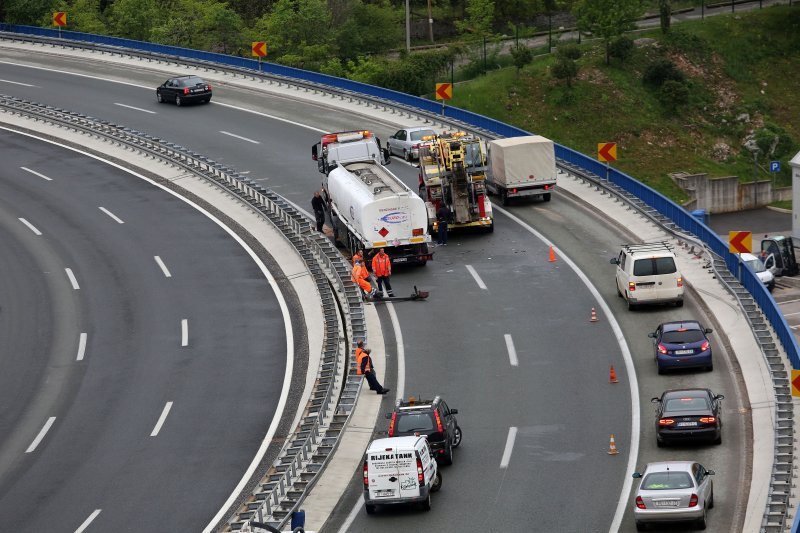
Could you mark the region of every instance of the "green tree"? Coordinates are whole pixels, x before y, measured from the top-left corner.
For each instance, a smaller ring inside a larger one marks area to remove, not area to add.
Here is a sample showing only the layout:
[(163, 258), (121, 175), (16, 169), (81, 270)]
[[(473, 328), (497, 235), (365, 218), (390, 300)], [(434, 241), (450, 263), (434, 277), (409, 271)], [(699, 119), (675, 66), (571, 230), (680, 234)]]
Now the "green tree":
[(225, 3), (212, 1), (199, 3), (202, 8), (202, 26), (196, 30), (203, 36), (203, 49), (224, 53), (231, 53), (242, 47), (244, 39), (243, 34), (243, 23), (241, 17), (230, 9)]
[[(86, 33), (103, 34), (109, 33), (102, 16), (100, 6), (99, 0), (58, 0), (52, 6), (52, 12), (63, 11), (67, 13), (67, 20), (68, 24), (65, 29)], [(47, 13), (42, 16), (40, 24), (45, 27), (52, 26), (52, 13)]]
[(156, 0), (117, 0), (111, 5), (109, 19), (111, 28), (115, 36), (144, 41), (149, 41), (151, 37), (151, 30), (159, 24), (161, 12)]
[(338, 56), (344, 59), (352, 59), (364, 54), (383, 52), (396, 45), (403, 39), (403, 27), (401, 19), (401, 12), (392, 8), (387, 1), (381, 0), (376, 3), (365, 4), (360, 0), (354, 0), (351, 4), (342, 23), (337, 26), (335, 41), (338, 49)]
[[(328, 46), (332, 37), (330, 28), (331, 14), (324, 0), (279, 0), (275, 3), (273, 12), (264, 15), (256, 23), (252, 31), (252, 40), (267, 40), (270, 56), (278, 59), (282, 56), (289, 54), (300, 57), (307, 56), (304, 51), (307, 47)], [(307, 50), (309, 57), (316, 54), (316, 48)]]
[(471, 33), (478, 36), (485, 37), (492, 34), (492, 27), (494, 19), (495, 7), (495, 2), (492, 0), (466, 0), (466, 18), (462, 21), (456, 21), (456, 26), (461, 33)]
[(517, 70), (518, 75), (522, 68), (531, 62), (533, 58), (533, 54), (530, 48), (522, 45), (511, 48), (511, 53), (514, 64)]
[(612, 39), (609, 45), (609, 55), (610, 57), (619, 59), (620, 61), (624, 61), (632, 55), (634, 48), (634, 43), (628, 36), (623, 35)]
[(661, 30), (664, 34), (668, 33), (670, 29), (671, 19), (671, 4), (670, 0), (659, 0), (659, 6), (660, 24)]
[[(42, 25), (46, 27), (52, 27), (52, 13), (57, 10), (53, 8), (55, 4), (53, 0), (1, 0), (0, 4), (2, 4), (5, 11), (5, 16), (2, 20), (9, 23), (24, 25)], [(41, 23), (46, 19), (46, 24)]]
[(560, 57), (551, 68), (551, 73), (556, 79), (565, 80), (568, 88), (572, 88), (572, 80), (578, 75), (578, 66), (576, 62), (565, 57)]
[(604, 40), (606, 52), (606, 65), (610, 62), (609, 48), (611, 40), (627, 31), (635, 29), (635, 21), (644, 12), (640, 0), (579, 0), (572, 9), (577, 21), (579, 31), (588, 31)]

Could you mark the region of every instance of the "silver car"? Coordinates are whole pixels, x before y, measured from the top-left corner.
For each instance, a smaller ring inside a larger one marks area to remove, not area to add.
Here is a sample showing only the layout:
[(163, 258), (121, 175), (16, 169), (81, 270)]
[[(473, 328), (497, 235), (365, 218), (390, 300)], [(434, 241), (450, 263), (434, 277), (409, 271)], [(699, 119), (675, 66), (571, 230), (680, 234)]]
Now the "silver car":
[(395, 134), (388, 138), (387, 144), (390, 154), (400, 156), (407, 161), (419, 158), (419, 145), (424, 142), (422, 137), (433, 136), (437, 133), (432, 129), (424, 127), (411, 127), (398, 130)]
[(633, 477), (641, 480), (634, 501), (634, 515), (637, 531), (644, 531), (647, 524), (684, 521), (693, 521), (698, 529), (705, 529), (707, 510), (714, 507), (713, 484), (710, 476), (714, 475), (714, 471), (708, 470), (701, 464), (689, 461), (667, 461), (647, 464), (644, 474), (635, 471)]

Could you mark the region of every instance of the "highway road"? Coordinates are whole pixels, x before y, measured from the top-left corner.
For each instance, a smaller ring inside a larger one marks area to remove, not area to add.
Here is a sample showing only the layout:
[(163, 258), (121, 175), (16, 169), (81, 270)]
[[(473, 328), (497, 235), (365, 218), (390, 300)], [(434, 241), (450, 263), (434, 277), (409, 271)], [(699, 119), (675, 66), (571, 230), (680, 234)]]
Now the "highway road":
[[(747, 495), (739, 491), (744, 473), (740, 458), (746, 455), (744, 424), (736, 401), (735, 370), (729, 367), (720, 339), (714, 335), (717, 358), (715, 372), (656, 376), (648, 333), (661, 321), (682, 316), (704, 317), (690, 300), (683, 309), (657, 308), (629, 313), (616, 298), (609, 259), (628, 238), (597, 215), (559, 195), (550, 203), (521, 205), (508, 210), (557, 244), (585, 272), (594, 287), (612, 307), (634, 359), (639, 379), (640, 406), (631, 406), (623, 355), (607, 317), (589, 324), (590, 308), (598, 306), (588, 286), (562, 261), (548, 262), (546, 245), (524, 227), (498, 211), (495, 234), (454, 236), (426, 267), (395, 272), (392, 283), (399, 294), (416, 285), (432, 292), (428, 302), (395, 306), (404, 339), (406, 394), (442, 394), (458, 414), (465, 435), (452, 467), (444, 468), (444, 484), (429, 513), (406, 509), (382, 512), (371, 518), (359, 512), (351, 531), (459, 530), (465, 528), (517, 531), (543, 530), (564, 531), (607, 531), (614, 517), (628, 460), (632, 409), (636, 407), (643, 422), (638, 464), (666, 458), (695, 457), (718, 471), (717, 509), (709, 515), (712, 531), (733, 531)], [(0, 91), (97, 116), (176, 142), (244, 171), (306, 209), (321, 179), (308, 151), (320, 132), (273, 118), (277, 117), (328, 131), (368, 127), (384, 138), (396, 128), (367, 118), (217, 84), (212, 105), (183, 108), (156, 104), (153, 89), (165, 76), (86, 62), (76, 66), (63, 59), (51, 67), (131, 80), (137, 87), (0, 63), (0, 77), (16, 84), (0, 84)], [(670, 387), (705, 385), (727, 396), (723, 446), (656, 450), (649, 398)], [(335, 531), (361, 496), (358, 471), (328, 530)], [(390, 168), (416, 188), (416, 170), (396, 159)], [(397, 353), (389, 349), (389, 387), (395, 382)], [(501, 465), (511, 427), (517, 430), (507, 465)], [(621, 455), (607, 455), (609, 434), (614, 433)], [(513, 339), (518, 365), (512, 365), (505, 337)], [(608, 384), (608, 369), (613, 363), (622, 383)], [(381, 310), (385, 331), (392, 331), (388, 316)], [(622, 531), (633, 530), (632, 519), (625, 517)], [(222, 104), (238, 105), (263, 114), (245, 112)], [(5, 61), (31, 61), (8, 53)]]
[(256, 454), (281, 397), (286, 364), (286, 326), (275, 294), (247, 250), (212, 219), (170, 193), (124, 171), (57, 146), (0, 129), (0, 228), (2, 276), (0, 280), (0, 367), (0, 514), (3, 531), (76, 531), (84, 522), (95, 531), (201, 531), (232, 491)]

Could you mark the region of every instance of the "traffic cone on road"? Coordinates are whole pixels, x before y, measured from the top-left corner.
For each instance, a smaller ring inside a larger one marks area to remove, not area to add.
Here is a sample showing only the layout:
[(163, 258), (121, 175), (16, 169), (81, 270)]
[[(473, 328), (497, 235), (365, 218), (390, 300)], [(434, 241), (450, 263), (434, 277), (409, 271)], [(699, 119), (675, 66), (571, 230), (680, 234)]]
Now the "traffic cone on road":
[(618, 382), (617, 376), (613, 365), (611, 365), (610, 368), (610, 375), (609, 382), (613, 384)]
[(556, 261), (556, 257), (553, 246), (551, 245), (549, 248), (549, 262), (554, 262)]
[(614, 434), (610, 434), (610, 440), (608, 454), (610, 455), (614, 455), (619, 454), (619, 452), (616, 447)]
[(597, 322), (598, 320), (595, 308), (592, 308), (591, 311), (591, 315), (590, 322)]

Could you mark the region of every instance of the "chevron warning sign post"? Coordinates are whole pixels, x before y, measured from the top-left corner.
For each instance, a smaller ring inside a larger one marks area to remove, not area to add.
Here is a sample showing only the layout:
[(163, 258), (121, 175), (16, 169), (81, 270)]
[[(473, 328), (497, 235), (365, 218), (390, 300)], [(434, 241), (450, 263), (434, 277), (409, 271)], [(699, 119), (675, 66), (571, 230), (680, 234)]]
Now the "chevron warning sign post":
[(452, 98), (452, 83), (437, 83), (435, 90), (435, 98), (442, 101), (442, 115), (446, 114), (445, 113), (445, 102)]
[(800, 370), (796, 370), (792, 369), (791, 380), (791, 392), (793, 397), (800, 397)]
[(66, 26), (67, 22), (67, 12), (54, 12), (52, 18), (54, 26), (61, 27)]
[(598, 159), (602, 162), (612, 162), (617, 160), (617, 147), (616, 143), (598, 143)]
[(267, 43), (263, 41), (257, 41), (253, 42), (252, 41), (251, 50), (252, 55), (258, 58), (259, 71), (262, 71), (261, 59), (267, 55)]
[(729, 251), (732, 253), (752, 253), (752, 232), (742, 231), (729, 231)]

